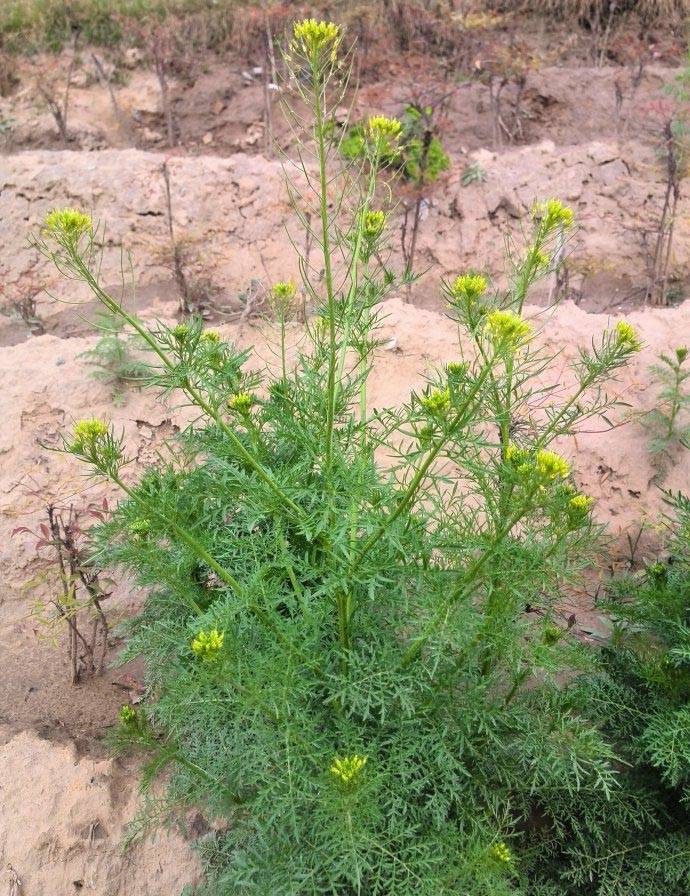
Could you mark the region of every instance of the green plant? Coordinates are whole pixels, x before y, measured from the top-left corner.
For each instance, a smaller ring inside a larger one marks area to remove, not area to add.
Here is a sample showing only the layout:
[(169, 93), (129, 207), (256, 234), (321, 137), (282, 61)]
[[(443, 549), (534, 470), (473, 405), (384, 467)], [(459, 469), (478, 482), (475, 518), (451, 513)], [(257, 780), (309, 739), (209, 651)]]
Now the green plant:
[[(396, 143), (384, 148), (380, 155), (379, 162), (382, 168), (393, 167), (401, 172), (404, 177), (416, 185), (420, 185), (434, 182), (449, 166), (449, 159), (435, 131), (433, 106), (413, 103), (405, 108), (401, 121), (400, 136)], [(347, 129), (340, 143), (340, 152), (344, 158), (351, 161), (360, 159), (366, 154), (367, 140), (367, 125), (360, 123)]]
[(641, 418), (651, 434), (649, 450), (656, 463), (664, 466), (670, 458), (670, 450), (679, 445), (687, 447), (690, 440), (690, 419), (686, 419), (686, 413), (690, 408), (690, 392), (686, 384), (690, 378), (690, 367), (685, 363), (688, 359), (688, 348), (680, 347), (671, 354), (660, 354), (659, 363), (649, 369), (656, 383), (660, 386), (655, 407)]
[(612, 615), (615, 623), (610, 640), (602, 652), (597, 672), (578, 681), (574, 698), (589, 709), (590, 717), (600, 726), (622, 760), (618, 784), (608, 801), (585, 799), (572, 806), (566, 848), (562, 851), (549, 831), (544, 839), (547, 858), (540, 856), (542, 869), (552, 861), (552, 879), (559, 893), (591, 893), (597, 896), (618, 896), (622, 894), (684, 896), (690, 885), (690, 813), (688, 809), (690, 778), (690, 501), (681, 495), (667, 496), (674, 513), (668, 521), (670, 534), (668, 562), (652, 562), (642, 572), (612, 581), (601, 607)]
[(119, 315), (107, 311), (101, 313), (96, 325), (102, 334), (95, 346), (80, 355), (96, 368), (93, 372), (93, 377), (111, 386), (113, 401), (118, 405), (124, 403), (127, 387), (131, 385), (143, 385), (150, 372), (149, 366), (141, 357), (137, 350), (141, 351), (144, 343), (131, 334), (123, 334), (124, 322)]
[(467, 165), (463, 171), (461, 181), (463, 187), (469, 186), (473, 183), (483, 183), (487, 181), (488, 175), (486, 171), (479, 162), (474, 162)]
[[(347, 58), (341, 60), (339, 27), (308, 19), (295, 25), (289, 52), (293, 88), (313, 112), (309, 135), (297, 146), (300, 198), (315, 205), (299, 215), (321, 251), (323, 276), (300, 259), (303, 289), (318, 308), (294, 366), (279, 347), (279, 371), (249, 372), (246, 355), (204, 329), (201, 321), (146, 327), (98, 284), (97, 236), (87, 215), (73, 209), (51, 212), (35, 245), (67, 274), (85, 282), (101, 303), (147, 343), (158, 366), (153, 381), (164, 393), (179, 392), (195, 413), (169, 458), (134, 475), (122, 438), (102, 420), (80, 421), (63, 448), (122, 489), (126, 498), (95, 533), (95, 559), (122, 567), (149, 591), (143, 611), (130, 625), (127, 657), (141, 655), (147, 663), (148, 699), (144, 707), (124, 710), (115, 739), (149, 752), (146, 780), (168, 767), (171, 804), (193, 804), (229, 822), (201, 846), (208, 869), (206, 892), (216, 894), (383, 896), (529, 893), (523, 865), (535, 812), (557, 830), (572, 800), (611, 792), (616, 776), (612, 751), (560, 683), (589, 660), (555, 612), (561, 587), (585, 564), (598, 530), (590, 516), (592, 500), (575, 489), (568, 462), (550, 447), (612, 407), (603, 386), (640, 346), (634, 330), (623, 321), (578, 355), (570, 394), (562, 394), (562, 372), (522, 312), (530, 285), (549, 273), (556, 234), (573, 226), (572, 212), (554, 199), (534, 207), (532, 240), (516, 261), (509, 290), (492, 292), (483, 276), (469, 273), (443, 286), (449, 310), (464, 337), (457, 354), (400, 408), (369, 410), (367, 383), (378, 341), (379, 303), (396, 284), (384, 256), (387, 215), (376, 198), (381, 161), (397, 154), (402, 123), (377, 115), (365, 123), (363, 155), (356, 177), (338, 163), (338, 134), (331, 125), (346, 88)], [(295, 291), (283, 282), (271, 291), (284, 319)], [(535, 384), (552, 370), (553, 387)]]

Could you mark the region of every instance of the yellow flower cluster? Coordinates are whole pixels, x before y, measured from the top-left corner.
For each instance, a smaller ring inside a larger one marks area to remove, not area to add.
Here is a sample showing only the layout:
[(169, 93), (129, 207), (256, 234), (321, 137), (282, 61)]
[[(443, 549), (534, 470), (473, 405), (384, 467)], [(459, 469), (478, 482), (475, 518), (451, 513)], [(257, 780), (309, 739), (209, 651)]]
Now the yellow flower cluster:
[(589, 496), (582, 494), (574, 494), (568, 501), (565, 510), (568, 524), (571, 529), (575, 529), (580, 528), (585, 523), (593, 504), (593, 499)]
[(324, 52), (328, 52), (332, 61), (336, 60), (337, 50), (341, 40), (341, 31), (339, 26), (332, 22), (320, 21), (313, 18), (308, 18), (293, 24), (293, 40), (290, 47), (294, 52), (299, 53), (316, 62)]
[(512, 464), (517, 466), (525, 462), (528, 458), (528, 454), (525, 450), (518, 447), (518, 446), (511, 442), (507, 447), (505, 453), (506, 460)]
[(485, 277), (479, 274), (465, 274), (456, 278), (450, 288), (451, 294), (454, 300), (459, 300), (470, 306), (485, 293), (488, 283)]
[(171, 332), (174, 339), (178, 342), (182, 343), (186, 341), (189, 336), (190, 332), (189, 325), (182, 323), (184, 324), (179, 324), (174, 327)]
[(284, 317), (289, 312), (292, 306), (297, 292), (297, 288), (295, 283), (291, 281), (279, 281), (272, 286), (269, 299), (272, 308), (277, 315)]
[(570, 473), (570, 466), (564, 458), (556, 453), (548, 450), (541, 450), (536, 453), (535, 462), (536, 470), (541, 478), (548, 481), (567, 478)]
[(464, 376), (468, 370), (468, 364), (465, 362), (449, 362), (446, 366), (446, 370), (449, 377), (453, 379), (458, 379)]
[(130, 704), (125, 704), (120, 709), (118, 714), (119, 720), (123, 725), (131, 726), (136, 721), (137, 717), (136, 711)]
[(336, 758), (329, 770), (333, 776), (343, 783), (348, 784), (352, 783), (361, 772), (367, 762), (367, 757), (355, 754), (351, 756), (342, 758)]
[(107, 425), (103, 421), (93, 418), (79, 421), (75, 424), (73, 432), (73, 439), (69, 449), (78, 453), (85, 453), (92, 450), (98, 441), (108, 435), (109, 430)]
[(531, 324), (514, 312), (507, 310), (496, 310), (487, 315), (486, 326), (490, 337), (496, 346), (513, 350), (517, 348), (528, 340), (532, 332)]
[(142, 518), (134, 520), (128, 527), (128, 531), (133, 540), (139, 542), (144, 541), (148, 536), (150, 532), (150, 524), (148, 520)]
[(430, 414), (434, 416), (445, 416), (450, 409), (451, 403), (451, 397), (449, 389), (440, 390), (435, 389), (426, 396), (422, 397), (419, 402), (425, 410)]
[(512, 861), (512, 854), (510, 848), (502, 841), (491, 847), (490, 852), (493, 858), (505, 864), (510, 864)]
[(579, 494), (571, 498), (568, 504), (569, 508), (577, 513), (585, 514), (590, 510), (593, 503), (593, 498), (583, 494)]
[(574, 215), (572, 210), (557, 199), (549, 199), (544, 202), (538, 203), (533, 207), (532, 214), (533, 218), (540, 221), (544, 233), (550, 232), (558, 227), (562, 227), (565, 231), (573, 227), (574, 221)]
[(374, 116), (369, 118), (367, 125), (367, 135), (374, 148), (380, 153), (388, 153), (394, 150), (401, 135), (402, 126), (400, 121), (384, 116)]
[(90, 216), (74, 208), (66, 208), (52, 211), (45, 217), (44, 228), (45, 232), (57, 239), (62, 239), (74, 244), (84, 234), (93, 232), (93, 224)]
[(251, 409), (255, 400), (251, 392), (241, 392), (233, 395), (228, 399), (227, 403), (230, 410), (240, 415), (247, 415)]
[(384, 229), (386, 221), (386, 217), (384, 211), (368, 211), (364, 217), (363, 226), (363, 233), (366, 239), (373, 240), (380, 236)]
[(285, 301), (290, 301), (295, 297), (296, 291), (296, 285), (290, 281), (281, 281), (274, 284), (272, 288), (272, 295), (276, 300)]
[(221, 341), (221, 337), (216, 331), (210, 330), (205, 330), (201, 335), (200, 340), (210, 345), (219, 345)]
[(632, 352), (638, 352), (642, 347), (642, 343), (635, 329), (628, 323), (624, 321), (620, 321), (616, 324), (615, 331), (616, 342), (618, 346), (626, 349)]
[(197, 635), (191, 642), (191, 648), (196, 657), (205, 661), (215, 659), (222, 648), (224, 641), (224, 633), (214, 628), (206, 632), (202, 630)]

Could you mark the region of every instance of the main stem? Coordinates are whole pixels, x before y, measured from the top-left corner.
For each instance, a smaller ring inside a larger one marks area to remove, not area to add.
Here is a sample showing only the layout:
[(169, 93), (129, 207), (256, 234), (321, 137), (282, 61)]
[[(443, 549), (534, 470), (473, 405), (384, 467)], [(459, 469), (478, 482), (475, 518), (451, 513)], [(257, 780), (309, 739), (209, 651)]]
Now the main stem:
[(327, 190), (327, 156), (324, 111), (324, 97), (322, 93), (322, 77), (316, 64), (311, 68), (315, 86), (314, 92), (315, 130), (319, 168), (321, 237), (328, 310), (329, 340), (330, 347), (328, 367), (325, 465), (328, 470), (331, 464), (335, 408), (336, 353), (335, 298), (334, 294)]

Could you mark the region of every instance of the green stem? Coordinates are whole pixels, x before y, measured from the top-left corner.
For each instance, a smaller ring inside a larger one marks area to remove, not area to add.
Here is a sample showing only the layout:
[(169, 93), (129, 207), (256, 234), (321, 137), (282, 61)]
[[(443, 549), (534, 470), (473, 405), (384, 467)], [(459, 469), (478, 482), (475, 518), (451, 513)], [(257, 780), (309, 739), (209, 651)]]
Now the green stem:
[(364, 446), (366, 435), (365, 425), (367, 418), (367, 386), (366, 381), (363, 381), (360, 387), (360, 394), (359, 398), (360, 408), (360, 425), (362, 428), (362, 446)]
[(359, 283), (359, 265), (363, 239), (363, 232), (364, 220), (369, 208), (375, 192), (378, 161), (378, 152), (371, 161), (369, 179), (365, 197), (357, 213), (357, 227), (349, 273), (349, 286), (347, 295), (345, 299), (345, 316), (346, 324), (340, 349), (333, 395), (333, 417), (335, 412), (335, 403), (341, 385), (352, 326), (352, 305), (357, 295)]
[(320, 197), (321, 242), (328, 310), (329, 337), (330, 347), (328, 367), (325, 461), (326, 468), (331, 466), (335, 401), (336, 351), (335, 303), (333, 280), (327, 189), (327, 151), (326, 147), (324, 113), (321, 91), (322, 78), (316, 65), (312, 65), (312, 76), (315, 85), (314, 94), (315, 130), (319, 170)]
[[(244, 596), (243, 589), (237, 580), (220, 564), (216, 561), (196, 539), (174, 521), (142, 498), (121, 480), (119, 476), (113, 475), (111, 480), (118, 486), (134, 501), (145, 509), (148, 514), (158, 519), (165, 527), (169, 529), (221, 578), (239, 596)], [(190, 598), (191, 602), (199, 615), (203, 612), (200, 606)]]
[[(247, 450), (235, 433), (229, 428), (218, 413), (187, 380), (182, 389), (194, 403), (213, 420), (231, 442), (238, 454), (259, 477), (281, 500), (292, 512), (299, 516), (303, 515), (302, 509), (289, 498), (266, 469)], [(124, 319), (150, 347), (168, 370), (174, 370), (175, 366), (146, 328), (134, 317), (126, 311), (107, 293), (99, 285), (75, 249), (71, 254), (71, 260), (75, 268), (101, 303), (113, 313)]]
[[(112, 480), (133, 500), (145, 508), (150, 514), (159, 518), (166, 527), (173, 531), (178, 538), (184, 543), (226, 583), (239, 597), (247, 599), (248, 595), (238, 581), (201, 545), (199, 541), (184, 529), (141, 498), (136, 492), (128, 487), (118, 476), (111, 476)], [(265, 610), (255, 603), (247, 603), (247, 608), (286, 648), (306, 665), (317, 671), (321, 670), (284, 634)], [(190, 602), (198, 614), (203, 614), (202, 608), (190, 598)]]
[(583, 381), (576, 391), (551, 421), (549, 425), (534, 443), (534, 449), (537, 450), (545, 445), (555, 433), (557, 426), (570, 409), (595, 381), (597, 375), (592, 375)]
[(281, 358), (282, 378), (285, 383), (287, 379), (286, 350), (286, 338), (285, 317), (281, 313), (280, 326), (281, 352)]
[(524, 515), (529, 506), (529, 500), (522, 508), (508, 520), (501, 530), (495, 535), (493, 543), (469, 568), (463, 577), (462, 584), (439, 608), (425, 628), (421, 635), (409, 646), (403, 657), (402, 668), (407, 668), (421, 653), (424, 646), (432, 636), (445, 617), (450, 608), (469, 594), (474, 585), (479, 574), (490, 559), (494, 557), (506, 536)]
[(371, 535), (356, 556), (353, 565), (360, 563), (369, 551), (389, 528), (413, 502), (419, 489), (423, 483), (429, 469), (448, 441), (473, 413), (475, 407), (473, 403), (491, 370), (491, 365), (487, 364), (478, 378), (473, 388), (447, 430), (431, 449), (418, 469), (405, 492), (401, 497), (396, 508), (391, 515), (387, 517)]
[(675, 422), (681, 405), (680, 392), (683, 378), (679, 364), (674, 371), (674, 376), (673, 397), (669, 416), (666, 436), (666, 440), (670, 441), (673, 436), (675, 428)]

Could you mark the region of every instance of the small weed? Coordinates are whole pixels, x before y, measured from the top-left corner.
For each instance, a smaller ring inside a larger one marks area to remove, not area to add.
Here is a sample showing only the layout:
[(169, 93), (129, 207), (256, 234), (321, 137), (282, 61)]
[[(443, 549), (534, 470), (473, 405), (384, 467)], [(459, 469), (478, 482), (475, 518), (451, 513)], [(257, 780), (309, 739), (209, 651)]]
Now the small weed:
[(39, 278), (34, 274), (30, 272), (21, 277), (16, 288), (21, 296), (10, 304), (10, 311), (24, 323), (33, 335), (42, 335), (45, 331), (45, 325), (39, 315), (37, 301), (38, 297), (43, 290), (43, 286)]
[(143, 385), (150, 374), (150, 366), (142, 360), (137, 350), (141, 351), (143, 344), (132, 334), (123, 335), (123, 325), (121, 319), (114, 315), (102, 312), (96, 324), (102, 335), (94, 347), (78, 356), (86, 359), (96, 370), (92, 372), (93, 377), (111, 386), (113, 402), (118, 406), (126, 401), (126, 388), (133, 385)]
[(485, 183), (488, 179), (488, 174), (481, 164), (475, 161), (467, 165), (463, 171), (461, 178), (462, 187), (467, 187), (474, 183)]
[[(87, 559), (85, 534), (81, 525), (82, 514), (71, 505), (63, 508), (50, 503), (46, 510), (47, 522), (40, 524), (36, 533), (24, 526), (13, 530), (12, 535), (26, 532), (35, 536), (37, 553), (49, 548), (51, 565), (57, 570), (60, 589), (46, 602), (38, 602), (34, 608), (34, 616), (43, 626), (52, 627), (56, 620), (66, 623), (68, 634), (68, 654), (72, 684), (77, 684), (83, 676), (97, 675), (103, 672), (109, 629), (102, 603), (111, 595), (103, 589), (100, 579), (101, 572)], [(105, 498), (101, 506), (88, 508), (87, 514), (102, 522), (109, 507)]]
[(651, 435), (649, 450), (655, 463), (659, 467), (662, 474), (671, 458), (673, 449), (679, 446), (690, 447), (690, 419), (687, 415), (690, 410), (690, 366), (687, 362), (689, 353), (687, 348), (679, 347), (671, 354), (662, 354), (657, 364), (649, 369), (655, 383), (660, 387), (654, 409), (641, 418)]

